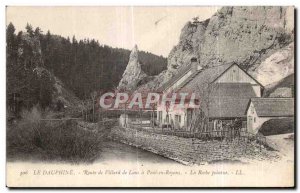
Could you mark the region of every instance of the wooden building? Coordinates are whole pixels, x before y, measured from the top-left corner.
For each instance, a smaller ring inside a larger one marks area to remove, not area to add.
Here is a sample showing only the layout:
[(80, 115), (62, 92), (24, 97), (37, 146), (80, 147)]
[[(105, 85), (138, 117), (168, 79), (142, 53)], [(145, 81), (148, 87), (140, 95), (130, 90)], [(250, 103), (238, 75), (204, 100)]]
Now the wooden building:
[(190, 93), (192, 92), (196, 94), (196, 97), (199, 102), (199, 106), (178, 109), (167, 112), (166, 106), (158, 105), (157, 110), (157, 121), (161, 124), (168, 124), (175, 123), (180, 129), (191, 130), (191, 125), (195, 119), (195, 116), (202, 116), (208, 118), (208, 122), (216, 127), (220, 122), (227, 120), (233, 120), (237, 118), (246, 120), (246, 116), (245, 113), (249, 99), (255, 97), (260, 97), (264, 87), (238, 65), (234, 63), (221, 65), (210, 67), (201, 67), (195, 58), (192, 58), (191, 63), (185, 67), (179, 70), (178, 74), (160, 88), (159, 91), (165, 93)]
[(280, 119), (292, 117), (294, 116), (294, 98), (252, 98), (249, 102), (247, 106), (246, 114), (247, 116), (247, 130), (252, 133), (256, 134), (260, 128), (263, 124), (265, 122), (271, 119)]

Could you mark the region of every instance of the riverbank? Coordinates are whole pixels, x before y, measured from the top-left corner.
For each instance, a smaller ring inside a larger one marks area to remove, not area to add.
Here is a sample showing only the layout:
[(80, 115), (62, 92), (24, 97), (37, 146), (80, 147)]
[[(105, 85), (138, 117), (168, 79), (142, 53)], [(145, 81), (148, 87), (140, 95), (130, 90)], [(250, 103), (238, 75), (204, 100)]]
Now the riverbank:
[(247, 163), (263, 161), (272, 162), (277, 162), (280, 158), (277, 152), (259, 144), (254, 141), (249, 142), (233, 140), (235, 141), (220, 141), (216, 140), (204, 141), (193, 138), (186, 138), (143, 131), (128, 128), (114, 127), (111, 131), (110, 136), (113, 140), (127, 144), (159, 155), (168, 158), (186, 165), (200, 165), (212, 163), (232, 162)]

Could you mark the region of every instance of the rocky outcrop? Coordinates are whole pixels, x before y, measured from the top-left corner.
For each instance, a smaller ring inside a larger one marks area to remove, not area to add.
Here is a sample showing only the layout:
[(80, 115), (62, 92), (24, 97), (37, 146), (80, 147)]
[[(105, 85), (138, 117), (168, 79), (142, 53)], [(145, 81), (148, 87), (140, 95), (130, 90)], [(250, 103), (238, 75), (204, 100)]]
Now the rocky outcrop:
[(31, 72), (35, 75), (37, 75), (36, 81), (42, 81), (42, 79), (47, 79), (47, 80), (53, 89), (51, 91), (52, 106), (55, 106), (59, 100), (63, 104), (66, 110), (72, 110), (79, 111), (81, 103), (80, 101), (71, 90), (67, 88), (67, 86), (48, 69), (45, 67), (43, 59), (43, 53), (41, 47), (41, 43), (38, 37), (31, 36), (27, 33), (25, 33), (20, 37), (22, 41), (18, 49), (18, 56), (21, 60), (21, 58), (25, 58), (29, 55), (32, 56), (28, 59), (31, 62), (24, 62), (25, 66), (25, 70), (28, 70), (31, 74)]
[(145, 92), (150, 91), (154, 91), (163, 84), (165, 83), (163, 82), (168, 75), (167, 76), (168, 71), (166, 70), (162, 72), (159, 75), (151, 77), (151, 80), (147, 82), (144, 84), (143, 84), (137, 88), (138, 91)]
[(265, 86), (267, 86), (277, 82), (294, 73), (294, 43), (291, 43), (277, 50), (263, 61), (260, 63), (256, 65), (251, 66), (248, 70), (248, 72), (262, 84)]
[(27, 33), (24, 33), (20, 36), (21, 42), (18, 48), (18, 57), (26, 57), (26, 54), (29, 54), (23, 52), (30, 52), (31, 56), (32, 56), (31, 61), (32, 66), (30, 67), (36, 68), (34, 67), (39, 67), (43, 66), (42, 53), (41, 49), (41, 45), (40, 41), (37, 37), (33, 37), (31, 36)]
[(168, 73), (175, 74), (180, 66), (188, 64), (191, 58), (195, 56), (200, 60), (200, 65), (205, 66), (211, 66), (226, 63), (235, 62), (244, 67), (247, 71), (251, 66), (256, 66), (263, 62), (267, 56), (271, 55), (275, 51), (280, 49), (285, 46), (293, 40), (293, 8), (281, 7), (224, 7), (209, 19), (201, 22), (189, 22), (183, 27), (178, 45), (176, 45), (170, 53), (168, 59)]
[(142, 71), (138, 56), (138, 49), (136, 44), (135, 46), (131, 52), (128, 64), (123, 74), (121, 81), (120, 81), (118, 86), (117, 89), (120, 90), (134, 91), (138, 86), (146, 83), (147, 81), (147, 75)]
[(196, 57), (201, 66), (212, 66), (235, 62), (260, 81), (265, 86), (278, 81), (294, 72), (294, 64), (293, 60), (294, 56), (294, 7), (223, 7), (214, 15), (210, 18), (204, 21), (200, 21), (196, 20), (187, 22), (183, 28), (180, 35), (179, 42), (171, 51), (168, 57), (168, 64), (167, 69), (146, 84), (141, 87), (144, 89), (155, 89), (159, 87), (174, 76), (180, 68), (189, 64), (192, 57)]

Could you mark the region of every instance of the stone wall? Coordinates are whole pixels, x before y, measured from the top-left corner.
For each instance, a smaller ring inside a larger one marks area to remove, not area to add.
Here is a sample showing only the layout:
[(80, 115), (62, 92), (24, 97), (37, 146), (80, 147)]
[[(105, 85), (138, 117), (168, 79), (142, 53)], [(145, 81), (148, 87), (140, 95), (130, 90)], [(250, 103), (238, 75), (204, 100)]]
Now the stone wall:
[(111, 130), (111, 138), (114, 140), (152, 152), (188, 165), (193, 164), (202, 164), (221, 161), (233, 161), (250, 162), (253, 160), (269, 160), (271, 161), (280, 157), (274, 151), (270, 151), (265, 147), (254, 142), (234, 141), (229, 142), (227, 141), (219, 141), (217, 140), (207, 141), (191, 138), (185, 138), (174, 136), (161, 134), (145, 131), (141, 131), (134, 129), (116, 127)]

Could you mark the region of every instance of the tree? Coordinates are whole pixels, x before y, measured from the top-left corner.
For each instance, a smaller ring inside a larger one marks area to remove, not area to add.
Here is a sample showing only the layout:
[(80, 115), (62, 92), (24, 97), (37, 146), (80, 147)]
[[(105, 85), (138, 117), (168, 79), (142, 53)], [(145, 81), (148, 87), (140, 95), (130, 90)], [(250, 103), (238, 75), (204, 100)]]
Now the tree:
[(51, 80), (50, 74), (49, 74), (45, 71), (39, 78), (40, 86), (39, 91), (40, 91), (39, 95), (39, 99), (41, 107), (44, 109), (47, 107), (49, 107), (52, 103), (53, 84), (53, 82)]
[(11, 35), (14, 34), (15, 30), (15, 29), (14, 25), (10, 22), (8, 26), (7, 27), (7, 35)]
[(42, 30), (38, 27), (37, 27), (34, 32), (34, 34), (36, 37), (40, 37), (42, 32)]
[(194, 17), (192, 18), (193, 22), (194, 23), (198, 23), (199, 21), (199, 16)]
[(11, 48), (12, 50), (15, 42), (15, 28), (13, 24), (12, 23), (8, 23), (10, 24), (8, 25), (6, 30), (6, 34), (7, 48), (11, 50)]
[[(12, 23), (9, 23), (6, 30), (7, 44), (7, 94), (13, 95), (14, 93), (21, 94), (21, 97), (29, 108), (36, 103), (43, 104), (43, 106), (52, 105), (46, 93), (50, 93), (50, 89), (41, 87), (39, 82), (44, 81), (46, 85), (52, 84), (46, 80), (41, 80), (32, 72), (37, 66), (45, 69), (64, 83), (65, 87), (74, 92), (77, 97), (90, 101), (90, 93), (96, 90), (109, 90), (118, 85), (129, 59), (130, 51), (125, 49), (114, 48), (101, 44), (96, 40), (92, 39), (80, 40), (76, 40), (75, 36), (69, 38), (65, 38), (58, 35), (51, 34), (49, 29), (44, 35), (40, 27), (33, 28), (28, 22), (26, 26), (25, 33), (21, 31), (16, 34), (16, 30)], [(141, 51), (140, 56), (141, 62), (146, 73), (150, 75), (155, 75), (162, 71), (162, 69), (166, 69), (167, 63), (167, 59), (153, 54)]]
[(88, 101), (83, 101), (85, 100), (81, 101), (81, 108), (82, 112), (83, 120), (88, 121), (88, 112), (89, 106)]
[(46, 39), (45, 37), (46, 41), (46, 42), (50, 42), (51, 36), (50, 30), (48, 30), (46, 34)]
[(151, 110), (152, 108), (151, 115), (151, 126), (154, 130), (155, 124), (155, 115), (157, 107), (157, 103), (151, 103)]
[(169, 130), (170, 117), (169, 114), (170, 107), (170, 103), (171, 102), (167, 101), (165, 103), (166, 114), (167, 112), (166, 120), (167, 126), (167, 130)]
[(28, 23), (27, 24), (25, 28), (30, 37), (33, 37), (34, 35), (33, 27)]
[(72, 38), (72, 42), (73, 44), (77, 44), (77, 39), (76, 41), (75, 34)]
[[(206, 130), (206, 128), (208, 128), (210, 117), (210, 108), (212, 93), (216, 86), (208, 81), (204, 81), (203, 83), (197, 85), (196, 88), (196, 93), (199, 98), (200, 101), (199, 102), (200, 108), (194, 110), (194, 115), (191, 122), (190, 126), (190, 131), (197, 132), (201, 132)], [(200, 130), (199, 128), (200, 125)]]
[(92, 102), (93, 117), (92, 120), (93, 118), (93, 122), (95, 122), (95, 100), (97, 96), (97, 92), (95, 91), (93, 92), (92, 92), (90, 96), (91, 96)]

